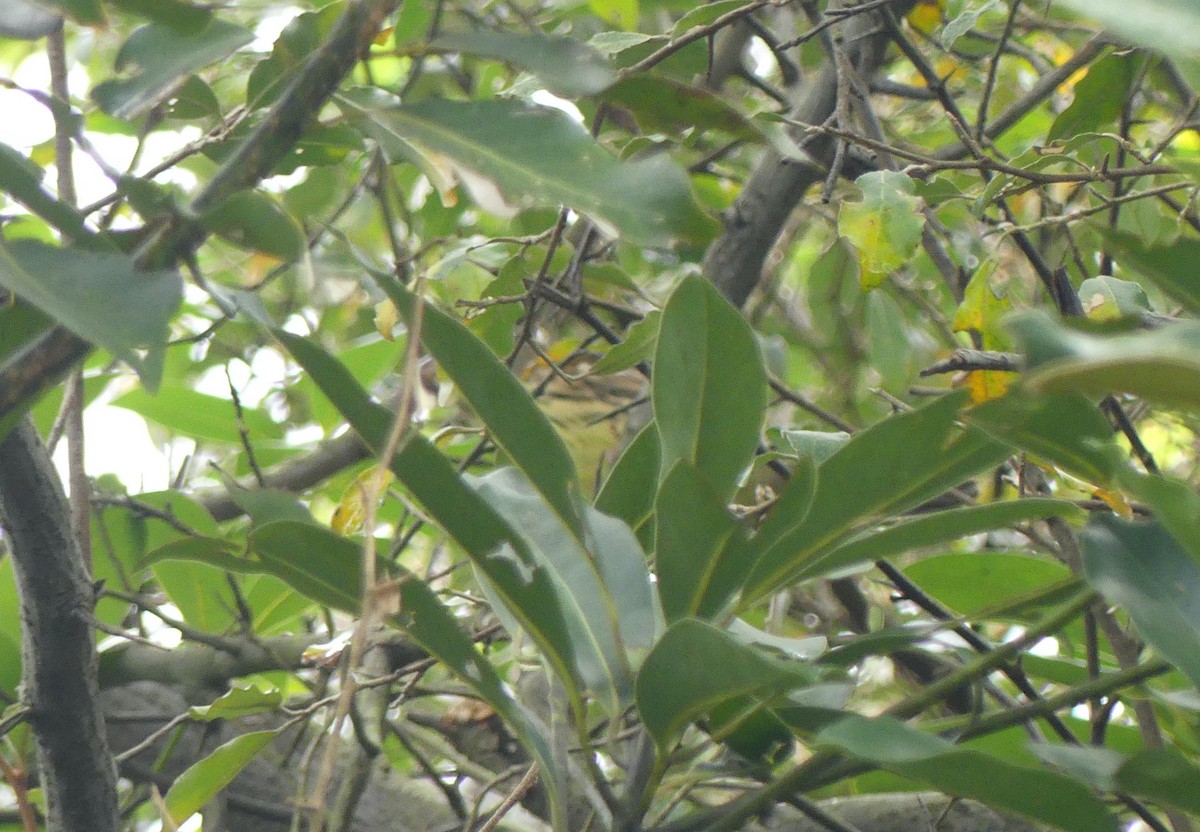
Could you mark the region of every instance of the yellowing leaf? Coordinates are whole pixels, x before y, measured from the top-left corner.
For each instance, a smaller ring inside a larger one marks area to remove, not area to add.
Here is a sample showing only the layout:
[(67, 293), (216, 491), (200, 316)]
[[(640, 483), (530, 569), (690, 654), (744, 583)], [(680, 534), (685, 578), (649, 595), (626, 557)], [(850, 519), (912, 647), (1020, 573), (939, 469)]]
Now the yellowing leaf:
[(1001, 319), (1012, 310), (1012, 300), (1009, 294), (1008, 275), (996, 272), (996, 262), (990, 261), (983, 264), (971, 279), (964, 293), (964, 297), (952, 321), (952, 329), (956, 332), (976, 332), (980, 335), (982, 348), (990, 350), (1004, 349), (1007, 345), (1007, 339), (1000, 325)]
[(862, 201), (843, 204), (840, 209), (838, 223), (839, 233), (852, 243), (858, 254), (862, 287), (867, 290), (877, 287), (894, 271), (909, 261), (919, 244), (925, 220), (921, 199), (914, 195), (914, 183), (907, 175), (893, 171), (875, 171), (859, 177), (855, 182), (862, 192)]
[(932, 33), (942, 21), (944, 5), (943, 0), (920, 0), (906, 16), (906, 20), (913, 29), (927, 35)]
[(990, 371), (976, 370), (967, 373), (962, 384), (968, 389), (972, 404), (976, 405), (1002, 396), (1007, 392), (1017, 375), (1016, 373), (1001, 371)]
[(372, 484), (372, 478), (379, 476), (381, 488), (386, 488), (396, 478), (390, 470), (381, 471), (373, 467), (359, 474), (346, 489), (332, 516), (330, 525), (333, 530), (343, 535), (353, 534), (361, 530), (365, 516), (365, 501)]
[(396, 305), (390, 300), (385, 300), (375, 305), (374, 323), (377, 331), (386, 341), (395, 341), (395, 336), (394, 332), (399, 320), (399, 315)]
[(1101, 488), (1097, 488), (1093, 493), (1093, 496), (1107, 504), (1114, 512), (1123, 518), (1129, 520), (1133, 520), (1134, 516), (1133, 510), (1123, 495), (1119, 492)]

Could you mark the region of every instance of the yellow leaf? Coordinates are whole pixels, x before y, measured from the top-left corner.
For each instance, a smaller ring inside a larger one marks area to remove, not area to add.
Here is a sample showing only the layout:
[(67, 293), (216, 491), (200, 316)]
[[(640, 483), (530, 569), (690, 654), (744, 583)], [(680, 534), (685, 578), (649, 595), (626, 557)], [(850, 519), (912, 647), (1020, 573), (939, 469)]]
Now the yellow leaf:
[(999, 398), (1007, 393), (1017, 374), (1004, 371), (988, 371), (976, 370), (967, 373), (962, 383), (969, 391), (972, 404), (977, 405), (993, 399)]
[(941, 22), (943, 17), (944, 0), (920, 0), (906, 16), (906, 20), (913, 29), (924, 34), (931, 34)]
[(333, 530), (346, 536), (361, 531), (365, 516), (365, 500), (374, 477), (380, 477), (380, 489), (386, 488), (395, 478), (393, 473), (387, 469), (382, 471), (373, 467), (359, 474), (346, 489), (332, 516), (330, 525)]
[(1132, 520), (1134, 516), (1133, 510), (1121, 493), (1102, 488), (1098, 488), (1093, 492), (1093, 496), (1107, 504), (1113, 511), (1123, 518), (1128, 520)]
[(376, 329), (383, 338), (389, 341), (395, 341), (394, 332), (399, 320), (398, 309), (391, 300), (385, 300), (375, 305), (374, 322)]

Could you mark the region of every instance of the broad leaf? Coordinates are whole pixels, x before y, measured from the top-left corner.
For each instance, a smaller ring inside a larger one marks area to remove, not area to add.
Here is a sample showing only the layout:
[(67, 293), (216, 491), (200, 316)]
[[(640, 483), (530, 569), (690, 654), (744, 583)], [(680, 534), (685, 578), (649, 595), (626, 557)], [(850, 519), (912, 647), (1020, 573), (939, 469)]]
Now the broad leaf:
[(1110, 601), (1123, 607), (1129, 614), (1142, 637), (1195, 683), (1200, 684), (1200, 566), (1161, 525), (1153, 523), (1132, 523), (1111, 515), (1095, 514), (1081, 535), (1085, 576), (1090, 584)]
[(1187, 551), (1196, 562), (1200, 565), (1200, 523), (1196, 522), (1200, 515), (1200, 495), (1187, 481), (1158, 475), (1136, 475), (1131, 472), (1125, 479), (1125, 487), (1136, 497), (1146, 502), (1153, 510), (1155, 518), (1164, 526)]
[(661, 460), (661, 446), (656, 427), (652, 422), (642, 429), (621, 454), (595, 499), (596, 508), (606, 514), (622, 519), (635, 531), (642, 527), (653, 511)]
[(970, 617), (979, 617), (1033, 594), (1043, 588), (1058, 585), (1071, 579), (1070, 571), (1062, 564), (1046, 559), (1021, 554), (983, 551), (967, 553), (950, 553), (923, 559), (904, 568), (905, 575), (933, 597), (958, 614)]
[[(573, 668), (585, 687), (596, 693), (612, 715), (626, 706), (633, 693), (633, 670), (639, 657), (650, 648), (661, 628), (644, 555), (634, 535), (625, 524), (589, 508), (584, 520), (586, 532), (582, 537), (575, 535), (516, 471), (503, 468), (477, 481), (477, 490), (524, 539), (535, 559), (534, 569), (546, 573), (564, 614), (571, 638)], [(518, 559), (511, 547), (496, 552), (491, 557)]]
[[(182, 386), (165, 386), (154, 395), (136, 389), (119, 397), (112, 403), (116, 406), (128, 409), (176, 433), (198, 439), (238, 445), (242, 440), (238, 425), (236, 409), (230, 400), (209, 395)], [(242, 421), (252, 441), (264, 439), (283, 439), (283, 430), (265, 411), (242, 406)]]
[(745, 589), (746, 602), (764, 596), (806, 570), (813, 561), (870, 520), (910, 509), (1000, 462), (1009, 454), (1009, 447), (972, 428), (958, 429), (955, 422), (963, 396), (956, 394), (941, 398), (918, 410), (892, 417), (858, 434), (817, 468), (816, 490), (804, 519), (785, 532), (776, 531), (761, 544), (765, 546)]
[[(411, 432), (390, 464), (391, 470), (431, 516), (465, 552), (523, 628), (533, 638), (561, 679), (571, 680), (573, 640), (550, 577), (538, 564), (523, 538), (514, 531), (503, 517), (467, 484), (451, 462), (418, 432)], [(273, 333), (371, 448), (381, 453), (394, 417), (388, 410), (373, 402), (346, 367), (310, 340), (276, 329)], [(573, 703), (581, 703), (579, 690), (571, 687)], [(495, 556), (502, 551), (511, 553), (508, 557)]]
[(1139, 59), (1135, 53), (1111, 53), (1090, 66), (1083, 78), (1074, 85), (1074, 98), (1071, 104), (1056, 118), (1047, 135), (1048, 143), (1062, 138), (1070, 138), (1083, 133), (1100, 132), (1118, 120), (1125, 105), (1129, 89), (1136, 77)]
[(77, 241), (93, 236), (87, 227), (83, 215), (75, 208), (57, 199), (42, 187), (44, 171), (23, 154), (6, 144), (0, 143), (0, 188), (32, 213), (40, 217), (68, 238)]
[(272, 687), (265, 690), (254, 684), (235, 683), (233, 687), (207, 706), (194, 706), (189, 709), (189, 716), (193, 719), (204, 721), (211, 721), (219, 719), (235, 719), (243, 716), (272, 711), (283, 703), (283, 693), (277, 688)]
[(351, 612), (359, 611), (362, 595), (362, 545), (313, 523), (281, 520), (255, 528), (248, 537), (249, 548), (258, 556), (265, 570), (277, 576), (300, 593), (324, 606)]
[(952, 541), (1017, 523), (1052, 517), (1066, 517), (1081, 518), (1084, 512), (1068, 500), (1031, 498), (947, 510), (899, 522), (881, 531), (866, 532), (819, 557), (800, 570), (798, 577), (802, 579), (830, 573), (859, 563), (892, 557), (914, 549)]
[(833, 747), (907, 777), (926, 783), (947, 794), (978, 800), (999, 809), (1013, 812), (1071, 832), (1099, 832), (1117, 829), (1116, 819), (1108, 812), (1101, 800), (1077, 780), (1053, 772), (1012, 764), (978, 751), (958, 748), (949, 742), (918, 730), (890, 717), (868, 718), (849, 714), (818, 733), (815, 739), (817, 744)]
[[(628, 109), (644, 133), (662, 132), (670, 135), (685, 130), (718, 130), (740, 139), (760, 143), (764, 137), (754, 124), (722, 98), (708, 90), (665, 77), (645, 75), (635, 75), (623, 79), (599, 96), (604, 102)], [(709, 4), (698, 8), (707, 9), (718, 4)]]
[[(181, 303), (183, 282), (175, 271), (137, 271), (131, 258), (120, 254), (51, 247), (31, 240), (19, 240), (0, 245), (0, 284), (7, 288), (83, 338), (98, 344), (137, 368), (151, 369), (155, 363), (143, 359), (136, 350), (142, 348), (161, 349), (168, 337), (168, 323)], [(157, 383), (157, 377), (144, 377), (144, 382), (152, 389)]]
[(1196, 59), (1196, 44), (1193, 33), (1200, 31), (1200, 8), (1191, 0), (1142, 0), (1134, 10), (1123, 0), (1061, 0), (1062, 4), (1073, 8), (1082, 14), (1097, 20), (1116, 34), (1123, 36), (1136, 43), (1156, 49), (1175, 57), (1192, 82), (1200, 81), (1200, 63)]
[(713, 235), (713, 223), (694, 203), (686, 175), (665, 157), (623, 162), (610, 155), (582, 127), (561, 111), (524, 104), (513, 99), (467, 102), (428, 100), (398, 106), (371, 96), (356, 94), (339, 99), (352, 118), (366, 122), (368, 132), (379, 131), (422, 146), (425, 152), (455, 167), (484, 209), (506, 211), (509, 203), (543, 205), (563, 204), (589, 216), (636, 244), (666, 248), (678, 241), (699, 245)]
[(1041, 312), (1030, 312), (1015, 318), (1010, 324), (1028, 356), (1031, 371), (1025, 381), (1034, 390), (1048, 392), (1075, 392), (1098, 395), (1120, 392), (1135, 394), (1171, 407), (1200, 409), (1200, 323), (1180, 322), (1154, 330), (1107, 336), (1092, 335), (1067, 327)]
[(1151, 311), (1150, 302), (1144, 290), (1139, 284), (1105, 275), (1083, 280), (1078, 289), (1081, 303), (1089, 319), (1097, 321), (1107, 321), (1126, 316), (1138, 316)]
[(1194, 813), (1200, 810), (1200, 770), (1175, 748), (1151, 748), (1127, 755), (1109, 748), (1066, 746), (1036, 744), (1030, 749), (1047, 762), (1060, 768), (1100, 790), (1117, 792), (1173, 806)]
[(615, 81), (616, 76), (606, 60), (593, 47), (567, 38), (530, 34), (479, 30), (468, 32), (442, 34), (430, 45), (434, 48), (461, 52), (511, 63), (533, 72), (550, 90), (567, 97), (589, 96), (600, 92)]
[(862, 193), (861, 201), (844, 203), (838, 212), (838, 232), (852, 243), (858, 255), (863, 289), (877, 287), (894, 271), (902, 266), (911, 258), (920, 242), (925, 220), (921, 210), (921, 199), (913, 195), (915, 187), (911, 178), (899, 172), (879, 171), (865, 174), (855, 181)]
[(1103, 234), (1106, 242), (1120, 263), (1131, 271), (1149, 280), (1193, 314), (1200, 313), (1200, 286), (1195, 278), (1195, 263), (1200, 262), (1200, 240), (1188, 237), (1181, 237), (1172, 243), (1148, 245), (1133, 233), (1111, 229), (1103, 229)]
[(659, 489), (656, 508), (655, 561), (658, 591), (667, 621), (688, 617), (711, 618), (719, 614), (741, 586), (753, 565), (744, 530), (705, 476), (684, 459), (672, 468)]
[[(577, 474), (568, 449), (543, 412), (513, 374), (487, 346), (458, 320), (427, 303), (422, 310), (421, 341), (453, 381), (487, 427), (492, 438), (524, 473), (568, 527), (578, 533), (581, 529), (579, 511), (582, 500)], [(380, 285), (405, 316), (412, 319), (417, 299), (394, 280), (380, 277)]]
[(154, 22), (136, 30), (123, 45), (117, 56), (115, 69), (129, 72), (129, 77), (101, 82), (92, 90), (92, 97), (105, 112), (122, 119), (135, 119), (146, 113), (170, 93), (175, 84), (185, 76), (223, 59), (253, 39), (253, 34), (245, 28), (215, 17), (201, 30), (184, 31)]
[(996, 437), (1060, 467), (1072, 474), (1098, 486), (1111, 485), (1118, 473), (1126, 466), (1125, 455), (1117, 445), (1111, 424), (1094, 403), (1081, 394), (1073, 393), (1033, 396), (1017, 392), (974, 408), (968, 415), (969, 422)]
[(106, 24), (107, 22), (100, 0), (41, 0), (38, 5), (50, 6), (76, 22), (86, 25), (98, 26)]
[(664, 475), (679, 460), (687, 460), (708, 477), (717, 493), (725, 500), (733, 494), (739, 475), (750, 463), (758, 443), (767, 396), (766, 376), (758, 343), (748, 323), (708, 281), (695, 275), (681, 281), (664, 307), (654, 364), (652, 395), (655, 422), (661, 441)]
[(693, 619), (684, 619), (670, 626), (646, 660), (637, 678), (637, 702), (644, 724), (660, 749), (668, 747), (688, 723), (709, 713), (717, 706), (740, 697), (751, 697), (756, 702), (765, 702), (785, 691), (814, 682), (817, 674), (805, 665), (773, 659), (716, 628)]
[(297, 260), (304, 251), (306, 243), (304, 232), (297, 221), (273, 197), (254, 191), (243, 191), (230, 196), (205, 214), (203, 221), (210, 230), (236, 245), (269, 255), (285, 262)]
[(209, 756), (191, 766), (177, 778), (164, 797), (166, 807), (176, 825), (180, 824), (216, 797), (270, 742), (276, 735), (276, 731), (258, 731), (240, 735), (214, 750)]

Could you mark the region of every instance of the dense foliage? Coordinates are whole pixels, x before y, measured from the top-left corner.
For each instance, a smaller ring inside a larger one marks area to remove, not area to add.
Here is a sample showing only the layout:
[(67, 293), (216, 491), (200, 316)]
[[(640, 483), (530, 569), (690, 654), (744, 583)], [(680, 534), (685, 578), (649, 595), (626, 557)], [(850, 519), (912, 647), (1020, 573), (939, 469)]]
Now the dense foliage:
[(1200, 409), (1200, 217), (1193, 202), (1200, 168), (1200, 15), (1192, 1), (748, 0), (433, 0), (202, 4), (183, 0), (10, 0), (0, 22), (0, 386), (0, 726), (5, 830), (209, 829), (490, 830), (980, 829), (1187, 830), (1200, 810), (1200, 500), (1196, 467)]

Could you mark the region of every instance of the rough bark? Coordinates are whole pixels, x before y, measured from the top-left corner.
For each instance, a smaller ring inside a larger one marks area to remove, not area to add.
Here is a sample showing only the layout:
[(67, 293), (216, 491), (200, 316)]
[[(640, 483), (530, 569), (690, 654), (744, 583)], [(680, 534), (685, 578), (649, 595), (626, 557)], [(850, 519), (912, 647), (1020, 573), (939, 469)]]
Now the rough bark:
[(68, 519), (70, 515), (61, 484), (45, 448), (31, 422), (24, 420), (0, 444), (0, 522), (8, 539), (20, 603), (23, 667), (22, 690), (36, 744), (40, 783), (47, 800), (47, 829), (51, 832), (115, 831), (119, 828), (115, 769), (104, 735), (102, 717), (97, 702), (97, 661), (92, 638), (91, 620), (96, 593), (87, 574)]

